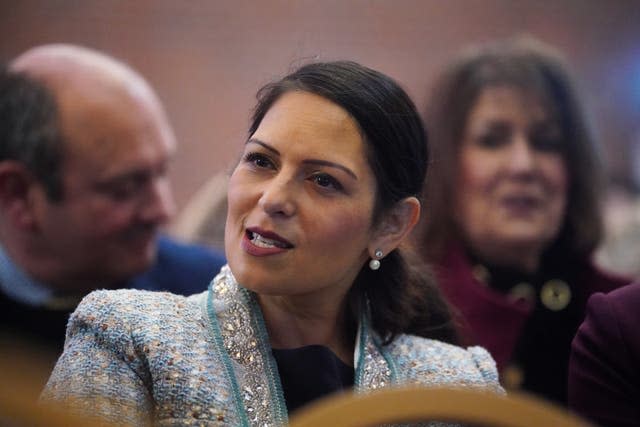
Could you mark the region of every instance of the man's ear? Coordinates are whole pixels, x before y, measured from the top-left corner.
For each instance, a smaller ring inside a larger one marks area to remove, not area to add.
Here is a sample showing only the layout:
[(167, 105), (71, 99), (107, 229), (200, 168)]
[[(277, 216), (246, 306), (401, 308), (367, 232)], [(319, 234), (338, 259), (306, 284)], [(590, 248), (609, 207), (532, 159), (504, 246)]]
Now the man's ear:
[(382, 251), (383, 257), (398, 247), (404, 240), (414, 227), (419, 220), (421, 207), (420, 203), (416, 197), (408, 197), (398, 202), (382, 219), (380, 224), (375, 228), (374, 235), (368, 248), (369, 252), (371, 258), (380, 258), (376, 255), (376, 251)]
[(34, 207), (31, 198), (31, 193), (36, 182), (32, 174), (28, 171), (24, 165), (15, 161), (7, 160), (0, 162), (0, 207), (2, 214), (14, 227), (23, 228), (32, 228), (35, 223)]

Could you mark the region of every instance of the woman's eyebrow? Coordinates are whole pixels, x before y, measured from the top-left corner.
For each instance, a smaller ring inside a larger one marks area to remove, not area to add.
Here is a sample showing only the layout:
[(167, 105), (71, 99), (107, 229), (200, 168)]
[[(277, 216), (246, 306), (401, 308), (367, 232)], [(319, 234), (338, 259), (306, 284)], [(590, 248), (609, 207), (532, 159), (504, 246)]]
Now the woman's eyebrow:
[(272, 152), (277, 155), (280, 155), (280, 152), (276, 149), (268, 144), (258, 139), (254, 138), (249, 138), (251, 139), (247, 140), (246, 144), (253, 143), (263, 146), (266, 149)]
[(356, 180), (358, 180), (357, 175), (350, 169), (340, 164), (329, 161), (317, 159), (307, 159), (302, 162), (306, 164), (311, 164), (331, 167), (339, 169), (345, 172)]

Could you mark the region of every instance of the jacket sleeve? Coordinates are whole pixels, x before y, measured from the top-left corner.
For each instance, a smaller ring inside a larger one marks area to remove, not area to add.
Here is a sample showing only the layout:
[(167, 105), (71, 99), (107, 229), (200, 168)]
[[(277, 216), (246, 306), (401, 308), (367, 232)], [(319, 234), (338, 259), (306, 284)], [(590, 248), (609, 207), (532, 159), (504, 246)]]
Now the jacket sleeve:
[(129, 326), (126, 322), (126, 313), (121, 313), (120, 304), (114, 303), (112, 293), (107, 291), (98, 291), (90, 294), (80, 304), (69, 320), (64, 350), (53, 371), (40, 399), (45, 403), (54, 403), (73, 414), (95, 417), (116, 425), (150, 425), (153, 412), (153, 402), (148, 387), (149, 381), (145, 372), (143, 360), (134, 346)]
[(637, 333), (638, 304), (640, 303), (640, 288), (636, 287), (634, 293), (630, 287), (610, 295), (594, 294), (589, 300), (586, 318), (573, 339), (569, 370), (569, 405), (571, 409), (603, 425), (612, 426), (635, 426), (640, 420), (640, 407), (637, 399), (640, 394), (640, 381), (637, 368), (639, 361), (634, 351), (638, 344)]
[(478, 346), (468, 347), (467, 350), (486, 383), (487, 388), (493, 391), (501, 394), (505, 393), (499, 382), (499, 378), (495, 361), (485, 348)]
[(486, 390), (492, 392), (503, 394), (503, 390), (499, 383), (496, 365), (493, 359), (486, 349), (479, 347), (462, 348), (454, 345), (431, 339), (407, 335), (401, 335), (389, 345), (389, 353), (395, 362), (400, 384), (421, 384), (429, 386), (458, 387)]

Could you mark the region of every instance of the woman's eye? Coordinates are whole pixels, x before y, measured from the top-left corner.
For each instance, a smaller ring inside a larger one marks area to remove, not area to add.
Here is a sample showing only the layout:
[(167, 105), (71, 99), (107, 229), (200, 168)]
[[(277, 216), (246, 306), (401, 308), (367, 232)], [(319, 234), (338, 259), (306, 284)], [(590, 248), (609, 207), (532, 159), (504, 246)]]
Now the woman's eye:
[(533, 148), (540, 151), (553, 152), (562, 152), (564, 141), (560, 131), (552, 128), (541, 128), (539, 129), (535, 129), (531, 132), (530, 139)]
[(323, 188), (328, 188), (337, 190), (341, 190), (343, 188), (341, 184), (336, 179), (329, 175), (321, 173), (312, 176), (312, 180), (319, 186)]
[(258, 153), (248, 153), (244, 158), (245, 162), (250, 163), (254, 165), (259, 168), (272, 168), (273, 164), (271, 160), (266, 156), (262, 154)]
[(511, 128), (508, 124), (500, 123), (494, 123), (486, 128), (484, 131), (476, 136), (476, 144), (484, 148), (498, 148), (508, 143), (511, 136)]
[(479, 145), (486, 148), (496, 148), (501, 146), (508, 142), (510, 136), (508, 129), (499, 128), (497, 129), (493, 129), (479, 136), (477, 139)]

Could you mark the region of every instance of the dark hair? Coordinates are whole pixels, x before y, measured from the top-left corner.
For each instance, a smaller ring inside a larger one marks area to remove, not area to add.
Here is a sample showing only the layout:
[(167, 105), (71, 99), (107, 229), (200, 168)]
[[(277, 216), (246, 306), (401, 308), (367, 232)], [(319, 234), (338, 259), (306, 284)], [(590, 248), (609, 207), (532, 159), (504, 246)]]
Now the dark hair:
[[(400, 86), (386, 75), (353, 62), (339, 61), (308, 64), (278, 81), (267, 85), (258, 92), (258, 100), (249, 129), (249, 137), (256, 131), (268, 110), (285, 93), (292, 91), (303, 91), (321, 96), (345, 109), (357, 123), (367, 148), (367, 159), (376, 179), (377, 189), (371, 220), (375, 223), (398, 202), (406, 197), (419, 195), (423, 185), (428, 159), (426, 134), (420, 117), (412, 101)], [(350, 291), (349, 300), (352, 316), (356, 315), (366, 293), (369, 302), (373, 328), (389, 343), (398, 333), (409, 333), (453, 342), (455, 335), (447, 306), (430, 275), (421, 270), (418, 263), (408, 264), (404, 250), (396, 249), (385, 257), (379, 270), (372, 271), (364, 265)]]
[(440, 256), (448, 242), (461, 239), (460, 231), (454, 221), (454, 203), (457, 185), (459, 149), (469, 113), (484, 88), (505, 85), (512, 86), (540, 98), (556, 118), (564, 137), (562, 152), (570, 183), (565, 218), (562, 229), (546, 253), (562, 253), (566, 256), (582, 256), (593, 251), (602, 238), (603, 226), (599, 202), (602, 189), (602, 166), (598, 159), (598, 151), (590, 132), (570, 77), (560, 55), (548, 46), (530, 37), (518, 37), (471, 49), (451, 64), (436, 83), (426, 117), (432, 136), (433, 162), (427, 181), (425, 193), (426, 205), (423, 228), (419, 244), (431, 260)]
[(58, 124), (56, 103), (51, 93), (43, 85), (23, 74), (10, 71), (4, 65), (0, 70), (0, 161), (13, 160), (22, 163), (43, 185), (50, 200), (61, 200), (63, 193), (60, 173), (62, 158), (62, 144)]

